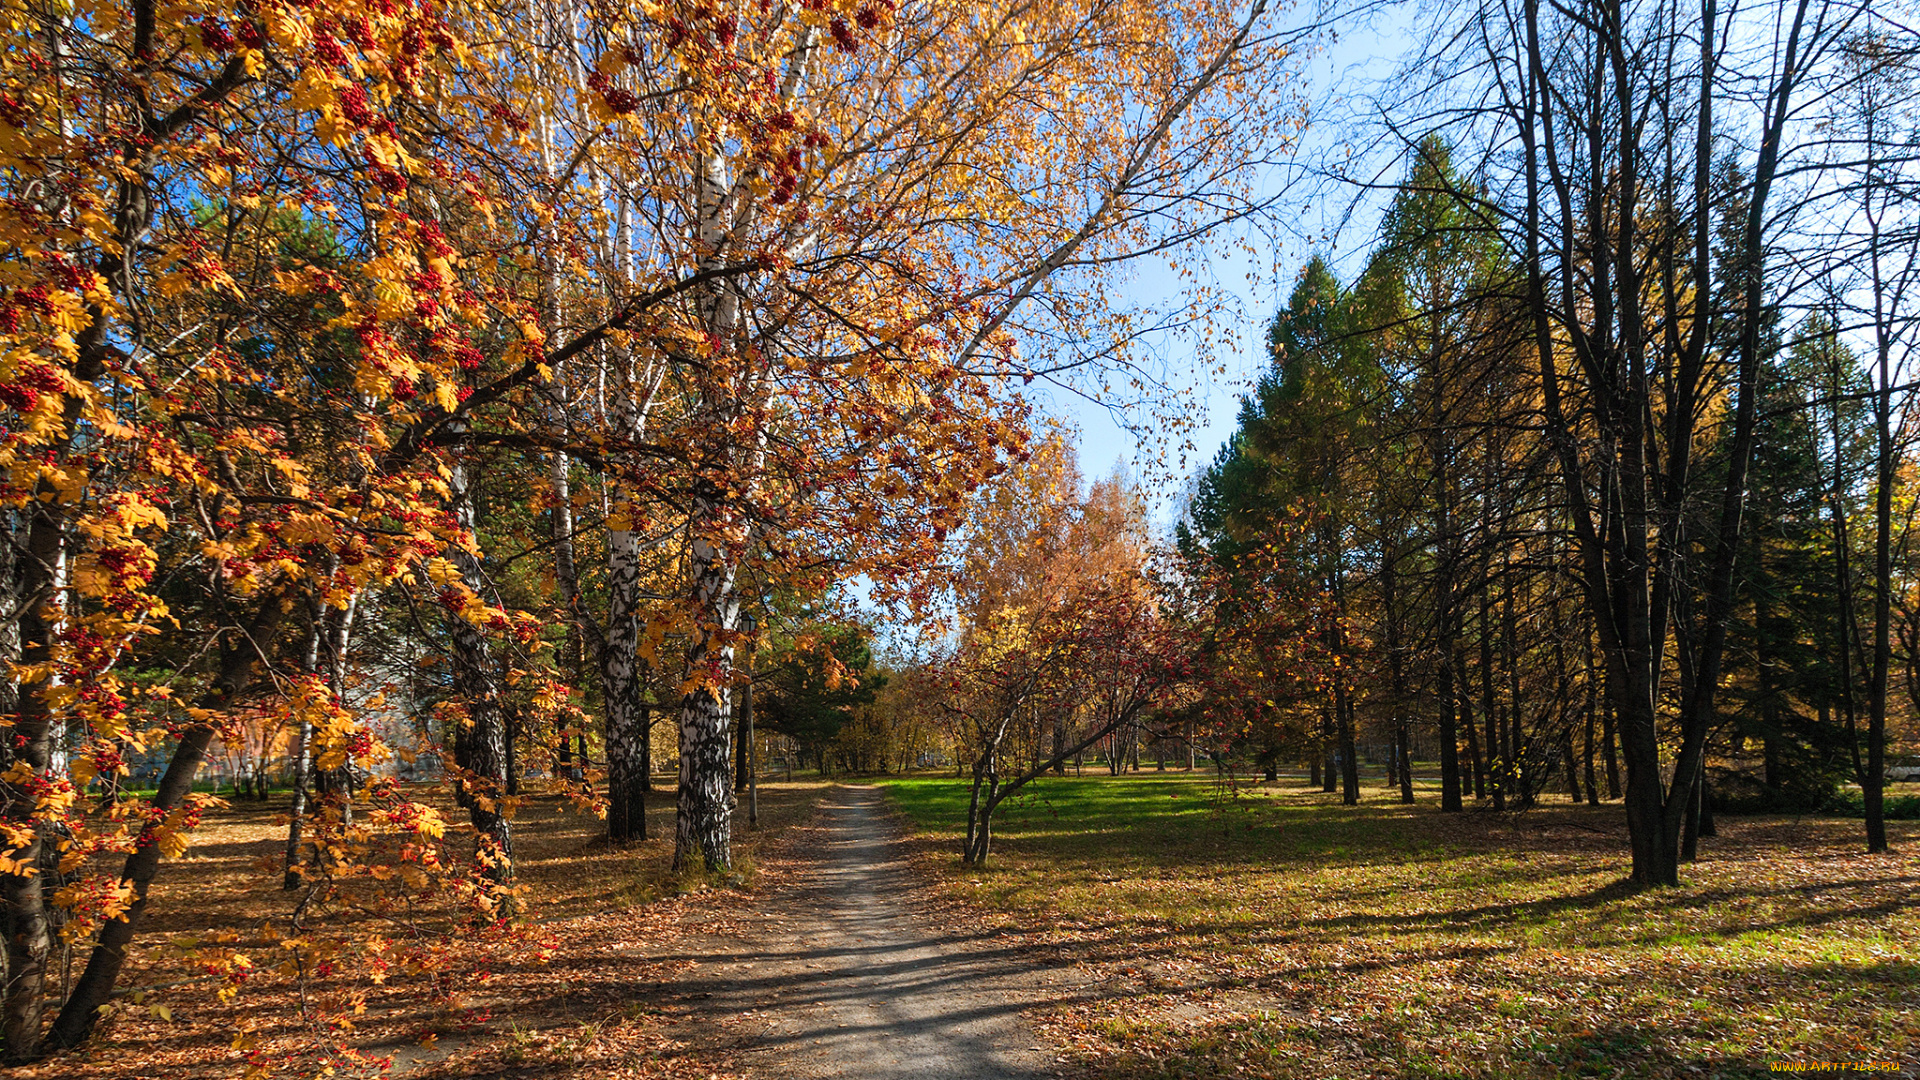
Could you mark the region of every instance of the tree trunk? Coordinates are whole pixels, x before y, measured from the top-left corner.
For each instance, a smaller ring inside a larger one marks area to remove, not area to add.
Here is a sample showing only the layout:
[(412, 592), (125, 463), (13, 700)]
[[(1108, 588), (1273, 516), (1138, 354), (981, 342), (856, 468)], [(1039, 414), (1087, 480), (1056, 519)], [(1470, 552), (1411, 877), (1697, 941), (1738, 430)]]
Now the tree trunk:
[(757, 774), (754, 703), (754, 673), (757, 642), (757, 625), (752, 615), (742, 615), (744, 659), (743, 663), (744, 679), (739, 691), (737, 723), (740, 750), (736, 758), (736, 791), (743, 790), (748, 796), (748, 822), (750, 827), (757, 827)]
[[(122, 866), (121, 882), (134, 898), (121, 918), (104, 923), (86, 964), (46, 1038), (47, 1046), (56, 1049), (78, 1046), (91, 1034), (103, 1007), (111, 1000), (114, 988), (144, 914), (148, 890), (160, 862), (159, 837), (146, 832)], [(265, 596), (246, 632), (230, 636), (211, 690), (200, 703), (203, 708), (230, 708), (248, 684), (258, 654), (254, 643), (269, 641), (283, 613), (280, 595)], [(180, 805), (188, 793), (215, 733), (215, 724), (198, 724), (184, 731), (151, 803), (154, 811), (163, 816)], [(32, 1053), (30, 1044), (15, 1041), (9, 1032), (9, 1053)]]
[[(467, 714), (467, 726), (457, 742), (456, 764), (463, 772), (459, 795), (478, 837), (476, 855), (486, 878), (502, 885), (513, 878), (511, 822), (499, 802), (507, 795), (508, 769), (507, 723), (499, 688), (499, 671), (489, 643), (478, 627), (459, 611), (450, 611), (446, 620), (452, 648), (454, 688)], [(466, 463), (456, 457), (450, 472), (450, 493), (460, 529), (467, 536), (475, 535), (476, 513)], [(477, 556), (459, 541), (447, 546), (447, 559), (459, 570), (462, 583), (476, 598), (484, 595), (487, 581)]]
[(1892, 565), (1893, 519), (1893, 493), (1898, 465), (1893, 418), (1892, 334), (1884, 314), (1885, 283), (1876, 218), (1872, 273), (1877, 343), (1876, 355), (1879, 383), (1873, 405), (1876, 439), (1876, 463), (1873, 634), (1868, 703), (1867, 752), (1865, 766), (1857, 775), (1863, 798), (1867, 849), (1872, 854), (1889, 850), (1884, 811), (1884, 781), (1885, 735), (1891, 655), (1891, 602), (1895, 584)]
[(1316, 750), (1320, 757), (1321, 768), (1316, 772), (1323, 793), (1335, 792), (1338, 781), (1337, 738), (1337, 728), (1331, 705), (1322, 703), (1320, 710), (1320, 727), (1318, 744)]
[(1410, 806), (1415, 802), (1411, 769), (1411, 752), (1409, 724), (1403, 716), (1396, 724), (1396, 740), (1395, 747), (1401, 802)]
[[(161, 861), (158, 842), (147, 841), (128, 856), (122, 870), (122, 883), (132, 887), (134, 899), (121, 918), (107, 921), (102, 927), (81, 977), (47, 1035), (47, 1046), (56, 1049), (77, 1046), (91, 1034), (101, 1010), (110, 1000), (131, 943), (145, 911), (148, 889)], [(163, 812), (177, 806), (188, 792), (215, 732), (211, 725), (197, 725), (184, 733), (159, 786), (153, 805)], [(9, 1047), (24, 1045), (9, 1038)]]
[(652, 671), (642, 666), (636, 685), (636, 690), (639, 700), (637, 707), (638, 718), (639, 750), (634, 767), (637, 773), (637, 790), (645, 794), (651, 794), (654, 790), (654, 766), (653, 735), (656, 721), (651, 683)]
[(1409, 755), (1410, 739), (1407, 712), (1410, 697), (1401, 645), (1401, 611), (1398, 602), (1398, 575), (1393, 555), (1389, 555), (1384, 562), (1381, 573), (1384, 620), (1386, 624), (1391, 698), (1393, 711), (1394, 759), (1388, 770), (1389, 787), (1397, 776), (1403, 805), (1414, 803)]
[[(1850, 560), (1850, 536), (1843, 504), (1843, 470), (1836, 465), (1828, 497), (1835, 555), (1835, 590), (1838, 603), (1837, 626), (1833, 636), (1838, 643), (1838, 680), (1841, 706), (1856, 782), (1866, 775), (1861, 755), (1857, 727), (1858, 708), (1854, 656), (1858, 640), (1858, 621), (1854, 604), (1854, 588)], [(1770, 730), (1763, 740), (1765, 782), (1769, 791), (1778, 794), (1785, 780), (1779, 736)], [(1830, 410), (1831, 428), (1836, 463), (1844, 459), (1843, 437), (1837, 410)], [(1843, 383), (1837, 355), (1831, 373), (1830, 392), (1837, 395)], [(1828, 704), (1823, 701), (1820, 705), (1820, 727), (1825, 728), (1830, 721)]]
[(1480, 634), (1479, 647), (1481, 675), (1480, 683), (1482, 715), (1486, 724), (1487, 788), (1495, 811), (1504, 811), (1506, 807), (1508, 761), (1503, 747), (1501, 716), (1496, 704), (1494, 653), (1491, 618), (1490, 583), (1483, 581), (1479, 607)]
[(985, 768), (983, 760), (975, 760), (972, 781), (969, 787), (969, 803), (966, 821), (966, 831), (961, 852), (964, 864), (974, 865), (975, 840), (979, 830), (981, 801), (980, 792), (983, 781)]
[(1505, 581), (1502, 600), (1502, 640), (1501, 655), (1507, 686), (1507, 717), (1505, 750), (1503, 756), (1506, 763), (1505, 778), (1516, 808), (1531, 806), (1536, 786), (1532, 779), (1532, 755), (1527, 753), (1519, 679), (1520, 652), (1513, 598), (1516, 584), (1510, 564), (1503, 573)]
[(1704, 770), (1699, 782), (1699, 812), (1697, 833), (1701, 837), (1717, 837), (1717, 828), (1714, 815), (1711, 788)]
[(675, 872), (684, 872), (698, 863), (711, 872), (731, 869), (730, 832), (731, 799), (727, 783), (731, 755), (729, 713), (730, 684), (733, 673), (733, 634), (738, 617), (734, 557), (726, 548), (720, 493), (710, 488), (698, 494), (691, 527), (690, 572), (696, 618), (685, 657), (692, 685), (682, 699), (680, 710), (680, 766), (676, 823)]
[(1700, 795), (1703, 788), (1697, 776), (1694, 783), (1687, 786), (1692, 793), (1683, 824), (1680, 845), (1679, 861), (1684, 864), (1696, 861), (1697, 857), (1699, 830), (1702, 817)]
[(1617, 733), (1614, 709), (1610, 696), (1602, 693), (1601, 704), (1603, 725), (1602, 754), (1607, 784), (1607, 798), (1611, 800), (1622, 798)]
[(1336, 709), (1339, 725), (1339, 738), (1342, 772), (1342, 800), (1345, 805), (1359, 805), (1360, 793), (1353, 709), (1351, 697), (1345, 686), (1344, 678), (1335, 682)]
[[(1460, 561), (1454, 522), (1453, 447), (1446, 418), (1448, 413), (1443, 383), (1433, 383), (1433, 421), (1430, 425), (1435, 487), (1438, 491), (1439, 509), (1436, 525), (1437, 570), (1434, 588), (1435, 651), (1440, 662), (1441, 728), (1440, 737), (1441, 811), (1458, 812), (1463, 809), (1463, 782), (1459, 752), (1459, 730), (1463, 719), (1471, 736), (1471, 710), (1462, 711), (1464, 687), (1456, 676), (1461, 621), (1454, 577)], [(1437, 351), (1430, 366), (1437, 378), (1440, 368)], [(1433, 338), (1438, 350), (1439, 335)]]
[[(46, 960), (52, 941), (42, 873), (45, 824), (38, 812), (38, 797), (32, 786), (0, 781), (0, 820), (21, 833), (25, 842), (5, 853), (23, 872), (0, 874), (0, 901), (5, 913), (7, 985), (0, 1023), (7, 1059), (17, 1063), (29, 1060), (39, 1049), (44, 1017)], [(51, 645), (64, 624), (67, 559), (67, 511), (55, 498), (30, 502), (22, 512), (27, 518), (25, 557), (19, 562), (19, 628), (22, 665), (47, 665), (52, 657)], [(35, 781), (46, 780), (51, 759), (54, 716), (46, 698), (58, 685), (58, 676), (48, 675), (35, 682), (18, 685), (18, 712), (6, 742), (5, 763), (12, 769), (26, 768)], [(52, 492), (43, 480), (42, 493)]]
[[(8, 1062), (26, 1062), (40, 1052), (45, 1003), (45, 964), (52, 940), (42, 867), (47, 823), (40, 817), (38, 787), (53, 780), (48, 774), (55, 755), (56, 718), (47, 694), (60, 684), (51, 672), (29, 683), (9, 674), (5, 703), (14, 709), (12, 727), (0, 744), (0, 771), (27, 770), (27, 784), (0, 781), (0, 823), (24, 839), (19, 846), (0, 851), (20, 871), (0, 874), (0, 911), (6, 931), (4, 999), (0, 1003), (0, 1052)], [(8, 602), (15, 624), (5, 632), (8, 652), (17, 645), (20, 664), (45, 670), (53, 658), (53, 643), (68, 619), (65, 608), (72, 509), (52, 482), (42, 477), (18, 513), (24, 518), (24, 544), (10, 555), (14, 570)], [(125, 329), (110, 306), (115, 300), (132, 306), (130, 259), (152, 226), (155, 211), (153, 163), (160, 147), (128, 126), (122, 179), (112, 205), (100, 207), (112, 216), (114, 246), (93, 257), (82, 255), (74, 266), (90, 265), (113, 295), (111, 301), (97, 293), (86, 302), (84, 328), (74, 333), (75, 359), (68, 374), (79, 384), (95, 383), (107, 372), (107, 358), (119, 351), (109, 338)], [(84, 398), (61, 392), (60, 427), (38, 449), (41, 465), (57, 470), (66, 464), (79, 434)], [(79, 989), (92, 993), (92, 1006), (77, 1028), (62, 1029), (64, 1010), (50, 1036), (58, 1047), (72, 1045), (92, 1029), (98, 1005), (104, 1004), (120, 963), (117, 957), (103, 989), (92, 973), (97, 947)], [(66, 66), (64, 43), (75, 24), (71, 11), (48, 18), (48, 49), (56, 71)], [(205, 106), (219, 109), (238, 84), (224, 80), (205, 88)], [(138, 919), (131, 913), (103, 927), (102, 938), (124, 926), (129, 936)], [(134, 883), (137, 904), (143, 900), (150, 871)], [(60, 189), (61, 166), (54, 166), (48, 190)], [(154, 62), (151, 56), (135, 56), (132, 61), (143, 71)], [(146, 849), (137, 848), (126, 864), (132, 869)], [(183, 737), (182, 750), (187, 749), (197, 727)], [(22, 209), (29, 214), (45, 208), (28, 203)], [(22, 539), (18, 525), (8, 543)], [(72, 1041), (57, 1041), (79, 1031)]]
[[(1486, 771), (1478, 740), (1478, 722), (1472, 702), (1472, 686), (1463, 649), (1456, 655), (1453, 678), (1458, 694), (1459, 714), (1466, 737), (1473, 794), (1476, 800), (1485, 798), (1487, 793), (1485, 781)], [(1464, 637), (1464, 621), (1463, 617), (1462, 635)]]
[(1677, 831), (1674, 844), (1663, 843), (1665, 808), (1659, 768), (1659, 745), (1651, 690), (1642, 679), (1623, 679), (1619, 682), (1641, 684), (1617, 695), (1616, 703), (1626, 775), (1625, 806), (1628, 818), (1630, 843), (1633, 851), (1633, 880), (1650, 885), (1677, 884), (1678, 870)]
[[(983, 866), (991, 851), (991, 816), (998, 803), (1001, 791), (997, 766), (999, 755), (1000, 738), (996, 736), (985, 741), (981, 755), (974, 763), (965, 845), (963, 849), (963, 863), (975, 867)], [(985, 798), (981, 797), (984, 786)]]
[(1886, 348), (1882, 346), (1879, 367), (1881, 389), (1875, 400), (1875, 422), (1877, 438), (1877, 478), (1875, 503), (1874, 624), (1868, 704), (1867, 759), (1858, 779), (1863, 798), (1867, 847), (1872, 854), (1889, 850), (1884, 812), (1884, 766), (1889, 677), (1891, 665), (1891, 599), (1895, 584), (1892, 571), (1893, 514), (1892, 503), (1896, 466), (1891, 415), (1892, 383)]
[(1451, 647), (1450, 641), (1442, 644), (1442, 661), (1440, 675), (1440, 736), (1441, 808), (1443, 812), (1457, 812), (1463, 810), (1462, 791), (1458, 743), (1457, 710), (1458, 701), (1453, 679), (1453, 665), (1447, 657)]
[[(340, 610), (322, 605), (315, 615), (315, 624), (311, 632), (306, 670), (319, 676), (324, 651), (325, 677), (329, 690), (337, 703), (344, 696), (347, 671), (346, 655), (360, 595), (355, 591)], [(310, 715), (303, 713), (298, 733), (293, 765), (293, 787), (285, 855), (283, 889), (297, 889), (303, 877), (298, 871), (303, 826), (308, 804), (312, 769), (311, 746), (313, 727)], [(328, 579), (337, 570), (338, 556), (329, 556)]]
[[(314, 729), (310, 715), (303, 711), (296, 735), (296, 742), (293, 752), (293, 771), (288, 830), (284, 854), (283, 891), (297, 890), (304, 877), (300, 872), (302, 832), (308, 801), (309, 774), (312, 760), (311, 747)], [(321, 613), (316, 610), (310, 634), (306, 668), (310, 673), (316, 670), (319, 660), (319, 643), (323, 634)]]
[[(1079, 754), (1121, 730), (1136, 729), (1137, 712), (1147, 704), (1143, 699), (1139, 704), (1121, 709), (1084, 736), (1080, 742), (1064, 749), (1052, 759), (1037, 763), (1030, 769), (1003, 783), (998, 772), (999, 748), (1005, 738), (1003, 721), (998, 731), (988, 725), (980, 725), (984, 753), (974, 761), (974, 777), (968, 815), (968, 827), (963, 856), (969, 866), (983, 865), (991, 850), (991, 822), (993, 813), (1000, 803), (1052, 768), (1054, 761)], [(986, 785), (985, 799), (980, 795), (983, 779)]]
[(1584, 691), (1584, 720), (1585, 734), (1583, 751), (1585, 779), (1589, 805), (1598, 806), (1601, 800), (1595, 769), (1596, 731), (1596, 706), (1597, 690), (1590, 641), (1587, 641), (1585, 655), (1586, 677)]
[[(549, 521), (558, 598), (568, 614), (568, 624), (562, 645), (568, 683), (577, 690), (585, 686), (587, 677), (587, 639), (592, 635), (601, 649), (605, 646), (587, 613), (579, 585), (574, 530), (569, 456), (562, 452), (553, 454), (550, 469), (550, 491), (553, 504)], [(574, 784), (584, 778), (587, 763), (583, 753), (576, 772), (571, 728), (562, 726), (556, 741), (557, 767), (561, 779)]]
[[(600, 671), (604, 716), (608, 798), (607, 839), (616, 843), (647, 839), (646, 792), (649, 786), (650, 719), (645, 702), (646, 665), (639, 655), (639, 615), (640, 565), (638, 545), (631, 529), (608, 529), (607, 535), (609, 615), (601, 657)], [(627, 497), (624, 490), (615, 494), (616, 506)]]
[[(1659, 884), (1678, 884), (1677, 865), (1670, 877), (1665, 874), (1666, 849), (1675, 843), (1675, 834), (1696, 831), (1699, 813), (1696, 786), (1703, 778), (1706, 741), (1713, 722), (1728, 628), (1735, 604), (1735, 572), (1756, 435), (1766, 284), (1764, 264), (1768, 196), (1774, 181), (1784, 129), (1792, 110), (1794, 91), (1801, 76), (1800, 39), (1811, 0), (1798, 0), (1774, 86), (1769, 87), (1762, 115), (1763, 129), (1735, 264), (1743, 299), (1735, 379), (1736, 401), (1733, 429), (1727, 452), (1728, 472), (1714, 536), (1695, 671), (1682, 693), (1680, 746), (1673, 768), (1673, 782), (1665, 796), (1658, 844), (1662, 848)], [(1712, 151), (1707, 117), (1715, 51), (1702, 41), (1701, 129), (1697, 166), (1697, 202), (1708, 202), (1706, 176)], [(1703, 268), (1708, 260), (1710, 227), (1703, 221), (1696, 225), (1698, 255)], [(1714, 34), (1714, 5), (1704, 7), (1706, 40)], [(1682, 515), (1677, 505), (1669, 514), (1676, 523)], [(1684, 478), (1684, 469), (1668, 469)]]
[(747, 768), (748, 776), (748, 822), (750, 827), (757, 828), (757, 754), (758, 746), (755, 733), (754, 684), (750, 679), (741, 689), (741, 708), (744, 718), (744, 735), (748, 748)]
[(746, 719), (741, 708), (734, 708), (732, 720), (733, 756), (731, 771), (731, 789), (736, 796), (745, 792), (748, 784), (747, 743), (745, 737), (745, 727)]
[(505, 784), (505, 792), (510, 797), (517, 797), (520, 793), (520, 774), (518, 755), (518, 744), (522, 733), (517, 710), (503, 710), (503, 728)]

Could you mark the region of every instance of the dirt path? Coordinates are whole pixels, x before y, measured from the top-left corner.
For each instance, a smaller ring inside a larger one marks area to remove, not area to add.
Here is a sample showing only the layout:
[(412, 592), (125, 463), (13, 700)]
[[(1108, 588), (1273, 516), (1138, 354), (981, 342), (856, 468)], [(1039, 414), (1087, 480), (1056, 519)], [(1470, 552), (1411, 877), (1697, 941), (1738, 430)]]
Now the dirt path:
[(1025, 1080), (1053, 1075), (1019, 1011), (1054, 996), (1037, 964), (1006, 940), (934, 925), (916, 902), (925, 887), (908, 868), (880, 791), (872, 787), (841, 787), (826, 796), (817, 841), (795, 845), (790, 855), (801, 862), (786, 878), (794, 883), (757, 903), (759, 928), (736, 939), (712, 939), (681, 955), (696, 965), (674, 980), (694, 1018), (730, 1036), (739, 1063), (756, 1075), (857, 1080), (934, 1077), (950, 1080)]

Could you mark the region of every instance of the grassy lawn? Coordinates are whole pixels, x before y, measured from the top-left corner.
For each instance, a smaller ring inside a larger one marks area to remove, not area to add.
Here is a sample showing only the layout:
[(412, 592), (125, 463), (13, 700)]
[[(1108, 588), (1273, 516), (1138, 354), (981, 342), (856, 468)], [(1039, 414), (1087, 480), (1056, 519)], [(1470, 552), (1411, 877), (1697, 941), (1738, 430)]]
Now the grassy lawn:
[(1920, 1049), (1920, 824), (1889, 823), (1895, 855), (1863, 855), (1858, 820), (1725, 816), (1676, 891), (1630, 889), (1621, 807), (1570, 807), (1560, 795), (1525, 813), (1440, 815), (1432, 793), (1406, 808), (1371, 780), (1357, 809), (1291, 781), (1226, 790), (1202, 773), (1047, 779), (1001, 810), (990, 868), (965, 872), (955, 856), (966, 807), (965, 784), (949, 778), (896, 780), (889, 790), (926, 839), (926, 859), (955, 891), (1040, 933), (1079, 959), (1108, 994), (1089, 1004), (1060, 1005), (1035, 1019), (1064, 1051), (1099, 1077), (1368, 1077), (1761, 1076), (1779, 1062), (1888, 1062), (1913, 1077)]

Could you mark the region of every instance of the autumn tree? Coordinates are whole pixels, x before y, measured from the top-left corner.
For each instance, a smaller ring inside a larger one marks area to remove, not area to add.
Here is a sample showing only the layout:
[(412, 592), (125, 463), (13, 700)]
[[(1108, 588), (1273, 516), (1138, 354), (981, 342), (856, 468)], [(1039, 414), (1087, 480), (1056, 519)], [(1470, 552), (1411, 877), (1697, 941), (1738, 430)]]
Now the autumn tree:
[(1485, 210), (1476, 204), (1444, 138), (1436, 134), (1420, 142), (1380, 226), (1378, 242), (1355, 285), (1350, 347), (1372, 353), (1389, 386), (1379, 426), (1393, 451), (1372, 457), (1383, 506), (1403, 507), (1408, 519), (1381, 550), (1378, 576), (1385, 646), (1402, 690), (1416, 681), (1432, 688), (1439, 742), (1443, 810), (1461, 809), (1460, 735), (1474, 725), (1460, 652), (1474, 580), (1470, 521), (1474, 503), (1473, 466), (1505, 410), (1488, 406), (1505, 398), (1498, 390), (1503, 328), (1499, 306), (1488, 303), (1504, 271)]
[[(1423, 71), (1437, 77), (1469, 58), (1501, 88), (1492, 99), (1402, 98), (1425, 130), (1446, 127), (1486, 148), (1483, 203), (1496, 208), (1504, 245), (1523, 268), (1542, 415), (1577, 553), (1575, 566), (1605, 662), (1605, 686), (1619, 722), (1628, 775), (1626, 799), (1635, 878), (1651, 885), (1676, 882), (1683, 830), (1693, 808), (1725, 647), (1756, 421), (1763, 313), (1769, 299), (1769, 245), (1783, 165), (1805, 149), (1795, 138), (1809, 77), (1829, 56), (1856, 11), (1822, 3), (1787, 3), (1733, 16), (1708, 5), (1689, 17), (1601, 3), (1576, 11), (1474, 9), (1457, 15), (1474, 34), (1439, 38)], [(1717, 251), (1717, 231), (1731, 194), (1720, 184), (1718, 149), (1735, 124), (1747, 125), (1735, 244)], [(1678, 756), (1666, 771), (1659, 731), (1669, 648), (1679, 650)], [(1725, 440), (1727, 470), (1712, 479), (1703, 474), (1694, 452), (1707, 432)], [(1689, 532), (1686, 510), (1700, 498), (1717, 508), (1710, 525)], [(1751, 99), (1734, 88), (1749, 82), (1765, 89)], [(1726, 413), (1707, 411), (1725, 393)]]
[[(1005, 608), (967, 638), (938, 668), (945, 682), (942, 707), (961, 719), (971, 770), (971, 791), (963, 858), (970, 865), (982, 865), (991, 853), (993, 813), (1002, 802), (1075, 755), (1146, 717), (1149, 710), (1174, 706), (1192, 668), (1190, 626), (1171, 618), (1142, 582), (1115, 577), (1076, 595), (1071, 602), (1024, 615)], [(1058, 710), (1070, 710), (1074, 720), (1058, 747), (1038, 759), (1006, 756), (1007, 739), (1023, 721)]]
[[(285, 871), (295, 889), (405, 888), (488, 918), (516, 900), (511, 823), (526, 765), (583, 753), (581, 701), (604, 711), (611, 832), (642, 825), (649, 695), (671, 690), (681, 758), (677, 863), (728, 864), (728, 741), (743, 588), (814, 590), (863, 574), (883, 603), (929, 600), (929, 570), (974, 487), (1025, 453), (1027, 414), (1014, 380), (1124, 370), (1131, 336), (1109, 288), (1129, 259), (1183, 251), (1264, 204), (1255, 182), (1295, 130), (1283, 59), (1297, 34), (1273, 29), (1265, 3), (948, 9), (824, 3), (759, 10), (482, 1), (370, 10), (348, 4), (17, 9), (0, 67), (0, 176), (8, 189), (1, 447), (12, 519), (8, 708), (0, 897), (7, 913), (6, 1053), (17, 1060), (84, 1040), (115, 984), (163, 857), (178, 855), (205, 804), (190, 788), (208, 748), (241, 717), (278, 720), (294, 735), (295, 792)], [(423, 750), (444, 762), (472, 844), (457, 858), (436, 815), (365, 771), (390, 757), (369, 716), (396, 681), (410, 688)], [(43, 1013), (50, 902), (71, 909), (90, 959), (48, 1032)], [(130, 753), (167, 752), (157, 795), (138, 799), (116, 786)], [(399, 642), (431, 662), (395, 678), (363, 645)], [(384, 836), (431, 864), (369, 866)], [(48, 866), (73, 883), (50, 898)]]
[[(1309, 261), (1283, 310), (1276, 314), (1267, 331), (1270, 365), (1242, 405), (1239, 433), (1202, 480), (1194, 515), (1200, 534), (1222, 559), (1283, 540), (1295, 545), (1285, 565), (1312, 576), (1315, 591), (1330, 604), (1329, 616), (1314, 622), (1329, 657), (1345, 657), (1350, 672), (1356, 645), (1345, 614), (1351, 580), (1355, 500), (1363, 497), (1348, 480), (1368, 448), (1374, 402), (1382, 390), (1378, 368), (1367, 353), (1348, 347), (1348, 296), (1323, 258)], [(1328, 681), (1320, 749), (1328, 764), (1327, 784), (1337, 760), (1344, 800), (1355, 804), (1359, 797), (1354, 686), (1344, 673)], [(1309, 528), (1288, 528), (1288, 520), (1311, 523)]]
[(1121, 471), (1083, 488), (1073, 449), (1064, 438), (1054, 434), (975, 498), (962, 532), (949, 542), (955, 552), (950, 621), (930, 628), (937, 654), (926, 667), (938, 689), (937, 706), (955, 722), (957, 750), (971, 767), (974, 793), (965, 854), (970, 863), (985, 860), (991, 845), (991, 813), (1006, 796), (1116, 734), (1132, 739), (1149, 708), (1164, 706), (1171, 681), (1191, 658), (1169, 651), (1180, 627), (1161, 618), (1145, 524), (1145, 501)]
[(677, 861), (727, 865), (727, 707), (737, 632), (737, 582), (756, 532), (779, 539), (778, 560), (812, 540), (838, 573), (889, 576), (957, 522), (957, 502), (1019, 434), (1002, 407), (1000, 377), (1079, 363), (1072, 341), (1098, 351), (1108, 269), (1142, 253), (1188, 242), (1254, 206), (1249, 180), (1287, 138), (1285, 105), (1275, 96), (1285, 44), (1261, 3), (1168, 10), (1154, 5), (985, 9), (960, 17), (936, 8), (775, 9), (763, 14), (660, 13), (631, 23), (596, 65), (615, 106), (634, 105), (608, 147), (633, 163), (635, 248), (691, 286), (629, 346), (668, 359), (685, 397), (672, 443), (685, 447), (688, 561), (682, 618), (692, 630), (682, 659), (699, 680), (679, 706), (682, 761)]
[(1863, 796), (1868, 851), (1887, 851), (1884, 800), (1886, 732), (1893, 649), (1895, 490), (1903, 463), (1898, 434), (1906, 425), (1911, 393), (1897, 387), (1909, 374), (1918, 330), (1916, 300), (1920, 298), (1920, 216), (1915, 213), (1916, 177), (1912, 165), (1915, 109), (1920, 103), (1912, 89), (1919, 54), (1911, 27), (1883, 24), (1870, 26), (1844, 43), (1841, 124), (1850, 144), (1858, 147), (1843, 173), (1850, 181), (1840, 250), (1852, 257), (1852, 273), (1842, 270), (1830, 287), (1842, 297), (1871, 345), (1868, 372), (1874, 391), (1870, 400), (1875, 438), (1871, 635), (1865, 760), (1857, 772)]
[[(529, 627), (490, 608), (443, 558), (473, 544), (450, 483), (446, 447), (468, 441), (461, 416), (511, 396), (534, 372), (493, 259), (463, 260), (490, 238), (483, 186), (438, 154), (447, 81), (475, 58), (463, 43), (465, 13), (412, 8), (367, 12), (299, 5), (169, 10), (137, 3), (72, 12), (20, 7), (1, 62), (11, 104), (0, 122), (7, 200), (6, 436), (7, 499), (16, 509), (12, 610), (19, 616), (5, 787), (6, 1053), (16, 1061), (85, 1040), (113, 992), (163, 858), (178, 857), (207, 803), (191, 786), (211, 743), (246, 717), (279, 714), (299, 735), (300, 757), (324, 773), (388, 756), (326, 670), (343, 645), (357, 596), (409, 579), (431, 587), (448, 610), (510, 638)], [(361, 795), (363, 836), (410, 836), (438, 850), (444, 822), (385, 785)], [(44, 1023), (49, 903), (69, 909), (65, 933), (91, 950), (49, 1029)], [(459, 859), (403, 883), (488, 908), (503, 894), (462, 884)], [(156, 794), (139, 798), (116, 785), (132, 752), (168, 754)], [(70, 884), (48, 895), (53, 866)], [(82, 798), (98, 782), (114, 797)]]

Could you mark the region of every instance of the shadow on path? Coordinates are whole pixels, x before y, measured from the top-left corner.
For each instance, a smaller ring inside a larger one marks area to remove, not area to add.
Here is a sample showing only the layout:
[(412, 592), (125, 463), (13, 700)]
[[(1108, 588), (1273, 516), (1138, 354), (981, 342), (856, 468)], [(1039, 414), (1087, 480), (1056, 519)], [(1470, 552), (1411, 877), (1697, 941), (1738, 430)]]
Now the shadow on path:
[(877, 788), (842, 786), (824, 799), (817, 843), (794, 851), (793, 884), (757, 906), (765, 915), (752, 937), (688, 943), (674, 958), (694, 962), (672, 985), (695, 1019), (726, 1027), (744, 1064), (759, 1075), (857, 1080), (938, 1077), (948, 1080), (1028, 1080), (1053, 1075), (1019, 1012), (1062, 995), (1037, 975), (1044, 964), (1003, 938), (933, 925), (917, 901), (923, 887), (910, 870)]

